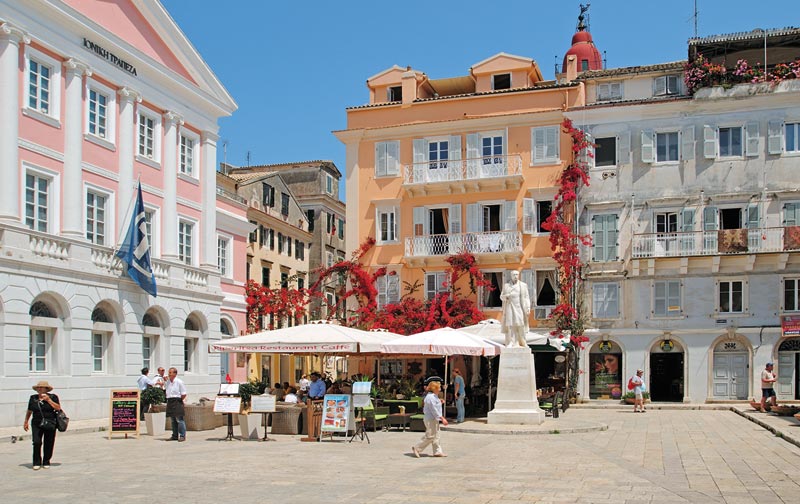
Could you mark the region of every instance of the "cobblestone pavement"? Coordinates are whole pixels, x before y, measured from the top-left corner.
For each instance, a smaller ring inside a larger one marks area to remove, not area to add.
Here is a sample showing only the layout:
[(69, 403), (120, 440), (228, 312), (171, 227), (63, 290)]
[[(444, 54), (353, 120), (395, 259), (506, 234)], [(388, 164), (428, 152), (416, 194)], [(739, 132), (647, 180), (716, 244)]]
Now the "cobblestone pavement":
[(29, 441), (0, 444), (0, 494), (3, 503), (144, 502), (206, 503), (229, 502), (287, 503), (299, 502), (398, 503), (625, 502), (690, 502), (771, 503), (800, 501), (800, 449), (731, 411), (663, 410), (634, 415), (630, 410), (588, 410), (568, 409), (563, 418), (608, 424), (609, 430), (585, 433), (536, 435), (509, 435), (444, 432), (441, 439), (449, 458), (413, 457), (409, 449), (421, 436), (415, 432), (370, 432), (371, 441), (302, 443), (299, 436), (275, 436), (277, 442), (219, 442), (226, 430), (190, 432), (186, 443), (169, 442), (144, 436), (139, 439), (108, 438), (102, 431), (59, 437), (51, 470), (31, 471)]

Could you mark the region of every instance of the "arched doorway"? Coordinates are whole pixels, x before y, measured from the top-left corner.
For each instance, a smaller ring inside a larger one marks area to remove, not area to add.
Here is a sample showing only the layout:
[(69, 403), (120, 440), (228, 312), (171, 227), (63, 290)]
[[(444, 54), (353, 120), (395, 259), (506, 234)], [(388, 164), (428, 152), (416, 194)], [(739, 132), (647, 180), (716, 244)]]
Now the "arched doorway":
[(719, 400), (747, 400), (749, 385), (748, 363), (749, 359), (748, 349), (742, 342), (725, 338), (714, 346), (712, 377), (712, 398)]
[(778, 379), (775, 389), (779, 399), (784, 400), (794, 400), (800, 398), (800, 337), (793, 337), (782, 340), (778, 348)]
[(684, 349), (680, 343), (671, 339), (664, 339), (657, 342), (651, 347), (650, 356), (650, 375), (647, 384), (652, 402), (682, 402), (684, 397)]
[(623, 367), (621, 347), (617, 343), (610, 341), (599, 341), (591, 347), (589, 355), (589, 375), (590, 399), (619, 399), (623, 393), (622, 386), (622, 375)]

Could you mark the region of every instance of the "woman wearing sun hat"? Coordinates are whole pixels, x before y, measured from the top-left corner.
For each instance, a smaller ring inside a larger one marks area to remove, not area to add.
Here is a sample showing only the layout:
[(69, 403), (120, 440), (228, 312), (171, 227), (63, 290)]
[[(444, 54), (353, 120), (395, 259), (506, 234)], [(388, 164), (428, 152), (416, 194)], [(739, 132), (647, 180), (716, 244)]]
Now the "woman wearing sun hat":
[[(28, 431), (30, 426), (32, 430), (33, 456), (33, 469), (38, 471), (40, 468), (49, 469), (56, 436), (56, 411), (61, 410), (60, 402), (58, 396), (51, 393), (53, 387), (46, 381), (41, 381), (32, 387), (37, 393), (30, 396), (23, 426), (24, 431)], [(45, 419), (47, 425), (42, 424)], [(42, 445), (44, 449), (42, 455)], [(33, 420), (29, 423), (33, 416)]]

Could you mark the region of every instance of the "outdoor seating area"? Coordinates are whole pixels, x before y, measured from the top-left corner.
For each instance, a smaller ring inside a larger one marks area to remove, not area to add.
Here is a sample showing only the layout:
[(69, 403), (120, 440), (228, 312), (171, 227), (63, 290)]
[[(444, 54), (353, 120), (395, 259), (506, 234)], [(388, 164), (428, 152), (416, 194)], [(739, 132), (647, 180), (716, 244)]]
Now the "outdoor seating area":
[(271, 428), (270, 432), (273, 434), (291, 434), (295, 435), (304, 433), (304, 419), (303, 414), (305, 409), (304, 405), (286, 404), (277, 403), (276, 408), (277, 412), (271, 414)]

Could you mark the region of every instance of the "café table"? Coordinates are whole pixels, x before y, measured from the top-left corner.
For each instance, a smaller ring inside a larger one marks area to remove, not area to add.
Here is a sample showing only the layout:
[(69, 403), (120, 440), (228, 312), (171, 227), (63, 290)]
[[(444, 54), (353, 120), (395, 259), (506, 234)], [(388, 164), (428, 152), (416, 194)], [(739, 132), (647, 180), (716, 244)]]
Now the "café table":
[(388, 416), (387, 421), (388, 427), (401, 427), (403, 432), (407, 429), (406, 428), (410, 423), (412, 413), (395, 413)]

